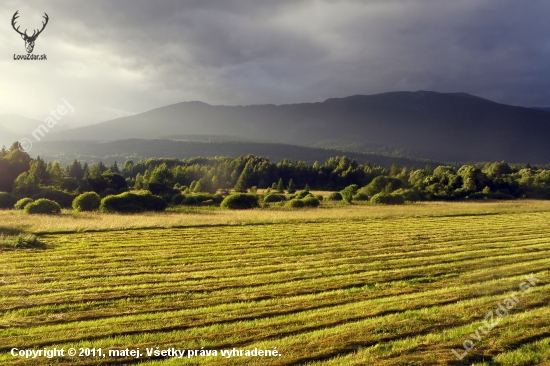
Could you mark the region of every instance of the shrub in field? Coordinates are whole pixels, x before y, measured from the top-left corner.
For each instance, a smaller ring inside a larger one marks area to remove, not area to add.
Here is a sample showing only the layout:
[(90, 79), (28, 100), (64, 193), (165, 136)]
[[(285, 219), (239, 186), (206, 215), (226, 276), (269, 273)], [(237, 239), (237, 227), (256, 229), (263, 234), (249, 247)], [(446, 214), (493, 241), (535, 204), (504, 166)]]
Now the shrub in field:
[(355, 184), (353, 184), (348, 186), (340, 192), (344, 201), (348, 203), (351, 203), (353, 199), (353, 196), (358, 192), (359, 186)]
[(298, 192), (294, 197), (298, 199), (302, 199), (308, 196), (309, 195), (311, 195), (308, 189), (307, 191), (305, 190), (301, 190), (303, 191)]
[(324, 199), (324, 197), (320, 194), (314, 196), (320, 201), (323, 201)]
[(258, 196), (251, 194), (240, 193), (236, 193), (229, 196), (225, 198), (221, 204), (221, 208), (236, 209), (248, 209), (252, 208), (259, 207)]
[(302, 200), (305, 206), (308, 207), (318, 207), (320, 204), (320, 202), (316, 197), (312, 196), (308, 196)]
[(181, 205), (184, 200), (186, 197), (186, 196), (180, 193), (173, 195), (171, 202), (172, 200), (172, 204), (177, 205)]
[(110, 212), (131, 213), (149, 211), (163, 211), (167, 206), (166, 202), (161, 197), (153, 195), (147, 191), (142, 191), (138, 192), (127, 192), (117, 195), (113, 195), (103, 198), (99, 209), (104, 212)]
[(72, 207), (72, 203), (75, 197), (75, 195), (62, 191), (54, 189), (44, 188), (46, 189), (41, 189), (41, 191), (30, 198), (37, 200), (43, 198), (53, 201), (57, 202), (60, 206), (64, 208), (68, 208)]
[(391, 199), (390, 200), (390, 204), (404, 204), (405, 202), (405, 198), (403, 195), (397, 194), (396, 195), (395, 193), (390, 195)]
[(362, 192), (358, 192), (360, 193), (356, 193), (353, 197), (353, 200), (358, 201), (368, 201), (369, 199), (368, 195)]
[(285, 204), (285, 207), (296, 208), (301, 208), (305, 207), (305, 205), (304, 200), (298, 199), (292, 199)]
[(99, 209), (101, 202), (101, 198), (97, 193), (93, 192), (86, 192), (76, 197), (73, 201), (72, 206), (74, 210), (79, 212), (86, 211), (96, 211)]
[(6, 192), (0, 192), (0, 209), (11, 209), (17, 201), (12, 195)]
[(400, 179), (391, 177), (382, 176), (378, 176), (371, 181), (368, 185), (360, 189), (361, 192), (367, 194), (369, 197), (373, 197), (374, 195), (383, 191), (392, 192), (402, 187), (403, 183)]
[(343, 198), (340, 192), (333, 192), (328, 195), (327, 200), (332, 201), (342, 201), (343, 199)]
[(390, 194), (383, 192), (382, 192), (373, 196), (370, 200), (370, 202), (378, 204), (402, 204), (405, 202), (405, 198), (401, 195), (397, 194)]
[(130, 213), (139, 212), (143, 211), (143, 207), (134, 194), (124, 193), (120, 195), (114, 195), (108, 196), (102, 199), (100, 206), (100, 210), (104, 212), (115, 212)]
[(14, 204), (14, 209), (21, 210), (23, 210), (29, 203), (34, 202), (34, 200), (30, 198), (22, 198)]
[(286, 200), (286, 197), (282, 194), (268, 194), (268, 195), (264, 197), (263, 202), (269, 203), (272, 202), (281, 202)]
[[(140, 202), (143, 208), (143, 211), (163, 211), (167, 208), (167, 203), (160, 197), (152, 194), (149, 192), (144, 193), (136, 194), (138, 202)], [(132, 194), (134, 193), (129, 192), (128, 192), (122, 194)]]
[(223, 200), (223, 196), (217, 194), (205, 193), (196, 193), (192, 196), (199, 202), (213, 201), (215, 203), (221, 203)]
[(198, 199), (193, 195), (186, 195), (184, 199), (182, 200), (181, 205), (195, 205), (200, 203)]
[(178, 194), (174, 195), (171, 202), (175, 205), (193, 205), (204, 202), (211, 201), (218, 204), (223, 201), (223, 196), (218, 194), (202, 193), (197, 193), (193, 194), (187, 194), (189, 195)]
[(389, 204), (391, 199), (389, 194), (382, 192), (383, 193), (378, 193), (371, 197), (370, 202), (377, 204)]
[(61, 209), (60, 205), (56, 202), (51, 200), (45, 199), (39, 199), (35, 201), (26, 205), (23, 211), (28, 214), (57, 214), (61, 213)]
[(420, 195), (415, 191), (410, 189), (398, 189), (391, 194), (394, 195), (402, 195), (405, 201), (413, 202), (420, 201), (421, 199)]

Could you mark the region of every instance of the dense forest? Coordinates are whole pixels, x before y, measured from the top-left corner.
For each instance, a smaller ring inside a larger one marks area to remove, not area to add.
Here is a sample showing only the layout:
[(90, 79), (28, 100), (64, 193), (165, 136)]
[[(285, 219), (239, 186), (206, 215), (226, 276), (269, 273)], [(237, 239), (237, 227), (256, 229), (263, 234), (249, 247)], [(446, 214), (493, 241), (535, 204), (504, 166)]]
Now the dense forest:
[(121, 166), (115, 163), (110, 166), (100, 163), (89, 165), (76, 160), (65, 166), (56, 163), (47, 163), (39, 157), (32, 158), (15, 143), (9, 149), (3, 148), (0, 152), (0, 191), (14, 199), (29, 198), (47, 198), (57, 201), (63, 206), (69, 206), (75, 195), (87, 192), (95, 192), (103, 197), (133, 190), (147, 190), (169, 202), (175, 194), (206, 192), (214, 193), (219, 191), (227, 193), (231, 190), (242, 192), (259, 188), (270, 188), (278, 191), (308, 188), (320, 190), (339, 191), (351, 186), (355, 187), (353, 194), (360, 193), (366, 198), (378, 194), (399, 195), (410, 201), (422, 200), (503, 199), (525, 198), (550, 199), (550, 170), (546, 167), (538, 167), (527, 165), (511, 165), (504, 162), (498, 162), (457, 166), (442, 166), (413, 169), (394, 165), (389, 169), (367, 163), (361, 164), (347, 157), (333, 157), (322, 163), (316, 162), (310, 165), (300, 161), (284, 160), (274, 164), (265, 158), (251, 155), (237, 158), (221, 157), (212, 158), (170, 159), (157, 158), (137, 161), (128, 160)]

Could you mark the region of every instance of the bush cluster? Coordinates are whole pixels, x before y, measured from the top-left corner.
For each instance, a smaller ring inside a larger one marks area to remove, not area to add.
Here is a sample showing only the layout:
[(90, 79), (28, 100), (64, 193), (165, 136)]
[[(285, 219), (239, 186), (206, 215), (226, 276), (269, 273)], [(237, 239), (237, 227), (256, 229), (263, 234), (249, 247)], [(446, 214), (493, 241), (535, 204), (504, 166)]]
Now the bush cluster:
[(317, 207), (320, 205), (320, 201), (315, 197), (314, 198), (313, 194), (302, 199), (296, 198), (293, 199), (289, 201), (285, 204), (285, 207), (293, 208), (312, 207)]
[(28, 204), (33, 202), (34, 200), (30, 198), (22, 198), (14, 204), (14, 209), (19, 210), (23, 210)]
[(302, 199), (306, 207), (317, 207), (320, 205), (320, 201), (317, 197), (313, 196), (309, 196)]
[(61, 214), (61, 207), (57, 202), (46, 199), (39, 199), (26, 205), (23, 211), (28, 214)]
[(328, 195), (327, 200), (332, 201), (342, 201), (343, 199), (343, 197), (340, 192), (333, 192)]
[(277, 202), (281, 202), (286, 200), (286, 196), (282, 194), (271, 193), (273, 194), (269, 194), (264, 197), (263, 202), (268, 203)]
[(353, 200), (358, 201), (368, 201), (369, 199), (368, 195), (362, 192), (358, 192), (353, 196)]
[(259, 197), (253, 194), (240, 193), (236, 193), (226, 197), (222, 202), (221, 205), (222, 208), (233, 209), (249, 209), (259, 207), (258, 201)]
[(172, 197), (171, 202), (174, 205), (193, 205), (204, 202), (211, 202), (217, 204), (221, 203), (224, 197), (218, 194), (202, 193), (197, 193), (189, 194), (185, 195), (180, 192)]
[(398, 194), (390, 194), (383, 192), (376, 194), (370, 199), (370, 202), (378, 204), (403, 204), (405, 203), (405, 199), (402, 195)]
[(137, 191), (135, 192), (127, 192), (117, 195), (113, 195), (103, 198), (100, 205), (100, 211), (105, 212), (132, 213), (150, 211), (164, 211), (168, 205), (161, 197), (153, 195), (147, 191)]
[(82, 212), (96, 211), (100, 209), (101, 200), (100, 195), (94, 192), (87, 192), (80, 195), (73, 200), (72, 206), (75, 211)]

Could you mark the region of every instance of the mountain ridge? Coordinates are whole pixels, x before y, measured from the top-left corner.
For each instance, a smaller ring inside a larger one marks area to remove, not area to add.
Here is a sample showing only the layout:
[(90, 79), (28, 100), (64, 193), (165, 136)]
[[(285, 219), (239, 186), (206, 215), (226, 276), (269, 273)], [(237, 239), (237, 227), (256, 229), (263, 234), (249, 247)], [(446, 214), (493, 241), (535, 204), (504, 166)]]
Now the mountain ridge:
[(212, 135), (231, 135), (247, 139), (265, 140), (270, 142), (309, 146), (328, 139), (370, 142), (401, 147), (425, 158), (442, 161), (501, 161), (539, 163), (550, 163), (550, 146), (546, 143), (550, 138), (550, 115), (547, 111), (503, 104), (465, 93), (441, 93), (430, 91), (392, 92), (370, 95), (356, 95), (340, 98), (330, 98), (322, 102), (273, 105), (224, 106), (195, 101), (178, 103), (158, 108), (140, 114), (120, 118), (93, 125), (48, 135), (48, 139), (63, 140), (88, 140), (109, 141), (133, 138), (143, 138), (187, 134)]

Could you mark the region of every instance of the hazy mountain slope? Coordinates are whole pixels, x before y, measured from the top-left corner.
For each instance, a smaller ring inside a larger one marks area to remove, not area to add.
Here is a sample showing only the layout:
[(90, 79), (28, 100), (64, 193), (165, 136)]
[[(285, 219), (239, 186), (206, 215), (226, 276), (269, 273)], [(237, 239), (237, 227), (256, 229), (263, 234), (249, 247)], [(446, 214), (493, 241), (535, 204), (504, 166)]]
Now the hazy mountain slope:
[[(100, 160), (111, 165), (115, 161), (122, 163), (129, 158), (135, 160), (157, 157), (172, 158), (179, 158), (227, 156), (234, 157), (245, 156), (249, 154), (266, 157), (275, 162), (285, 159), (301, 160), (311, 164), (315, 161), (322, 163), (331, 157), (347, 155), (361, 163), (367, 162), (389, 168), (393, 162), (403, 167), (423, 168), (428, 162), (424, 160), (393, 157), (355, 152), (345, 152), (334, 150), (282, 144), (246, 142), (208, 142), (163, 140), (129, 139), (102, 143), (87, 141), (63, 141), (55, 142), (42, 141), (34, 145), (31, 155), (39, 155), (47, 161), (57, 160), (65, 164), (77, 158), (91, 162), (96, 162)], [(437, 162), (429, 162), (432, 166), (436, 166)]]
[(18, 140), (17, 136), (10, 131), (8, 130), (4, 127), (0, 125), (0, 146), (4, 146), (9, 147), (13, 142), (18, 141)]
[(23, 136), (30, 135), (43, 121), (36, 120), (23, 117), (18, 115), (8, 114), (0, 115), (0, 126), (1, 126), (9, 130), (14, 134)]
[(339, 139), (392, 145), (408, 149), (421, 156), (433, 159), (458, 161), (473, 160), (505, 160), (513, 162), (545, 163), (550, 161), (550, 113), (540, 110), (504, 105), (462, 93), (398, 92), (371, 95), (329, 99), (324, 102), (286, 105), (214, 106), (199, 102), (179, 103), (137, 115), (50, 135), (56, 139), (97, 140), (111, 140), (127, 138), (147, 138), (177, 134), (207, 134), (225, 135), (303, 145), (310, 145), (322, 140)]

